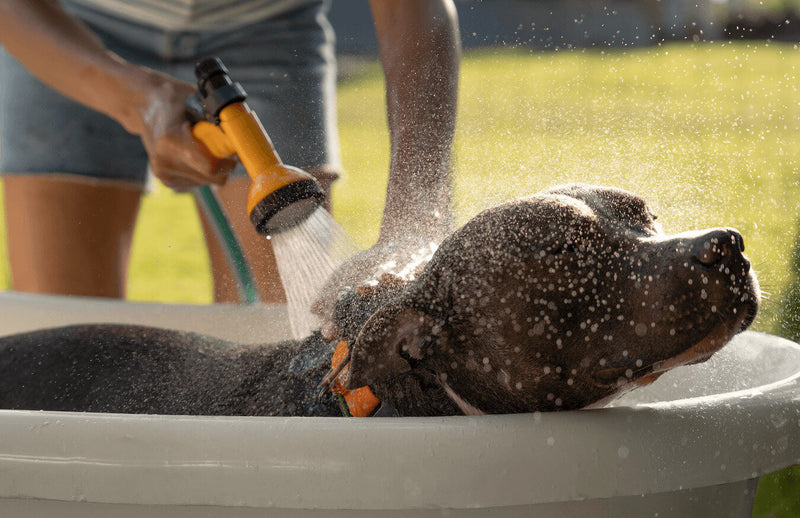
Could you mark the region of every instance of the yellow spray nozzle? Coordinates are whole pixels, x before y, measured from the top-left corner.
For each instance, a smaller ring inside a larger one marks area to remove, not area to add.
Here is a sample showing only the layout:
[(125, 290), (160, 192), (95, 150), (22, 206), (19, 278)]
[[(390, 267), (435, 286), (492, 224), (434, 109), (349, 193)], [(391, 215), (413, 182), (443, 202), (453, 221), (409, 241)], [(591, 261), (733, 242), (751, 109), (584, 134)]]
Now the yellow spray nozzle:
[(324, 201), (324, 192), (314, 177), (297, 168), (285, 165), (278, 156), (271, 141), (255, 113), (251, 111), (245, 102), (246, 95), (240, 85), (231, 82), (224, 67), (219, 59), (214, 58), (198, 63), (196, 70), (200, 95), (203, 101), (205, 119), (195, 123), (192, 128), (192, 135), (212, 157), (221, 158), (237, 155), (252, 181), (248, 197), (248, 211), (251, 221), (258, 232), (267, 235), (283, 231), (304, 221)]

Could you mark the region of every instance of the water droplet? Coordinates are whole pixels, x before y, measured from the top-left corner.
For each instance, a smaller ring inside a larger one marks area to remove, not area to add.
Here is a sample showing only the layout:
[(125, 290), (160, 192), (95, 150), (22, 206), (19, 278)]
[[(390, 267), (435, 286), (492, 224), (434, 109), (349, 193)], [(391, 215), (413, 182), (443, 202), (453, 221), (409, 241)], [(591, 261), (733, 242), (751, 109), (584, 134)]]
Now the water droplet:
[(628, 447), (624, 445), (621, 445), (618, 449), (617, 453), (618, 453), (619, 458), (624, 459), (628, 458), (630, 451)]

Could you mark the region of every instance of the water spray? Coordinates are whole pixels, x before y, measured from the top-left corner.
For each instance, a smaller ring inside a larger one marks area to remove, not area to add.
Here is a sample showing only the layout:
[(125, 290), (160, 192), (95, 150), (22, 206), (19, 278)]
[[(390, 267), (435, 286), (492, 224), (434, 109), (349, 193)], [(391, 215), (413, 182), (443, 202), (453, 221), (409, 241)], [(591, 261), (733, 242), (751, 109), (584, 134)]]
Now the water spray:
[(195, 69), (198, 85), (198, 93), (187, 99), (187, 114), (192, 124), (192, 135), (213, 159), (222, 159), (236, 155), (245, 168), (252, 181), (249, 192), (247, 209), (252, 223), (261, 235), (273, 235), (292, 228), (305, 221), (324, 201), (324, 192), (317, 180), (305, 171), (283, 164), (257, 116), (245, 102), (247, 96), (241, 84), (232, 81), (225, 66), (219, 58), (208, 58), (198, 63)]
[[(186, 100), (187, 117), (192, 124), (192, 135), (213, 162), (237, 155), (251, 179), (247, 210), (255, 229), (261, 234), (272, 238), (272, 245), (287, 298), (287, 309), (293, 334), (297, 339), (306, 336), (319, 326), (319, 320), (310, 311), (312, 302), (334, 270), (356, 250), (344, 231), (321, 205), (324, 199), (324, 192), (315, 178), (302, 170), (283, 164), (257, 116), (246, 104), (246, 93), (240, 84), (232, 81), (225, 66), (218, 58), (210, 58), (197, 63), (195, 70), (199, 91)], [(243, 254), (225, 217), (209, 188), (201, 187), (203, 206), (210, 205), (211, 222), (226, 245), (229, 262), (239, 285), (243, 300), (250, 302), (257, 300), (256, 288)]]

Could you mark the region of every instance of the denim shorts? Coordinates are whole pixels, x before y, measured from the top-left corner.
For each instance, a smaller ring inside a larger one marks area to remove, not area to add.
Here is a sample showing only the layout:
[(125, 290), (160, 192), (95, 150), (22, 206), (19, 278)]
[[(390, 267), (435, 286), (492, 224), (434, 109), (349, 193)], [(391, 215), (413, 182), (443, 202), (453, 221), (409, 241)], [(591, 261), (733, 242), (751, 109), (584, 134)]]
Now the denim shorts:
[[(320, 1), (285, 14), (227, 32), (168, 33), (95, 12), (76, 13), (103, 41), (107, 47), (128, 61), (164, 72), (195, 84), (194, 67), (197, 60), (213, 55), (219, 56), (230, 70), (232, 78), (242, 84), (248, 94), (248, 105), (257, 113), (283, 161), (290, 165), (335, 173), (340, 170), (335, 104), (336, 73), (333, 32), (327, 20), (327, 0)], [(66, 98), (38, 81), (0, 47), (0, 170), (6, 174), (67, 174), (95, 180), (113, 180), (144, 187), (148, 178), (147, 156), (139, 138), (126, 132), (123, 127), (110, 118)]]

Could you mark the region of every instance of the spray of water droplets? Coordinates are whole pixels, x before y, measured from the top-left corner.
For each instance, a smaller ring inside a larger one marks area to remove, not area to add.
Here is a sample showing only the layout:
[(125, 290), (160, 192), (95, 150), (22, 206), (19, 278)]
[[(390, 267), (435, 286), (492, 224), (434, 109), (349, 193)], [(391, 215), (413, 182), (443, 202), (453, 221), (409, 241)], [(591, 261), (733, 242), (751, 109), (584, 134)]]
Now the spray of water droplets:
[(319, 320), (311, 311), (311, 307), (317, 295), (329, 277), (345, 260), (354, 255), (357, 249), (342, 228), (324, 208), (320, 207), (304, 222), (292, 228), (274, 235), (271, 238), (280, 276), (286, 293), (288, 314), (293, 336), (298, 339), (307, 336), (315, 329), (319, 327)]

